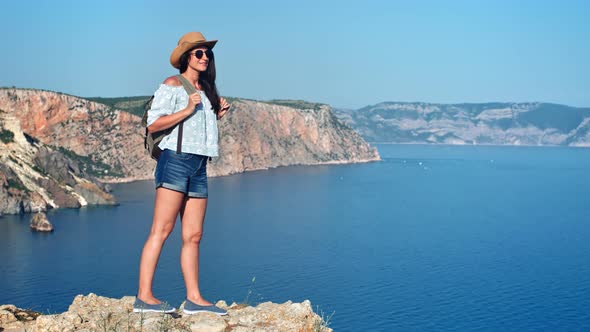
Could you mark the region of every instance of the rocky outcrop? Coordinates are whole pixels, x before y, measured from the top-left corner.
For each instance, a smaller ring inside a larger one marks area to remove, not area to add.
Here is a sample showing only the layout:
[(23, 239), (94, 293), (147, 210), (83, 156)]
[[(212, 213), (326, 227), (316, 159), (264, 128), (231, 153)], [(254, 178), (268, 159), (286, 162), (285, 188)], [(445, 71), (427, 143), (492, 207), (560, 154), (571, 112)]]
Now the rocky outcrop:
[(48, 206), (48, 202), (38, 193), (29, 191), (19, 179), (15, 172), (7, 165), (0, 164), (0, 216), (3, 214), (15, 214), (23, 212), (30, 212), (45, 211)]
[(13, 329), (16, 330), (20, 329), (24, 331), (25, 327), (29, 327), (35, 324), (35, 320), (42, 314), (29, 310), (17, 308), (16, 306), (12, 305), (0, 305), (0, 332), (3, 328), (5, 330), (9, 330)]
[(294, 303), (290, 301), (280, 304), (268, 302), (260, 304), (255, 307), (235, 304), (228, 306), (224, 301), (219, 301), (216, 305), (227, 310), (229, 315), (220, 316), (210, 313), (200, 313), (192, 315), (183, 314), (182, 309), (172, 314), (146, 313), (148, 314), (132, 313), (134, 298), (129, 296), (118, 299), (103, 297), (91, 293), (86, 296), (78, 295), (70, 306), (67, 312), (53, 315), (43, 315), (17, 308), (12, 305), (6, 305), (0, 306), (0, 327), (7, 329), (20, 329), (30, 331), (56, 332), (69, 331), (187, 331), (220, 332), (275, 331), (328, 332), (332, 331), (322, 317), (313, 312), (310, 302)]
[(143, 149), (143, 133), (140, 129), (140, 118), (131, 114), (113, 109), (108, 106), (65, 94), (46, 91), (8, 88), (0, 90), (0, 108), (20, 121), (22, 131), (42, 144), (61, 149), (60, 151), (75, 160), (86, 173), (101, 179), (110, 178), (149, 178), (153, 168), (153, 163)]
[(11, 113), (0, 111), (0, 131), (11, 134), (0, 142), (0, 214), (10, 214), (45, 211), (50, 208), (65, 207), (78, 207), (90, 204), (116, 204), (114, 197), (107, 192), (111, 189), (99, 182), (81, 168), (78, 162), (59, 150), (48, 146), (25, 134), (21, 129), (20, 121)]
[(246, 171), (292, 165), (306, 165), (348, 163), (373, 161), (380, 160), (377, 150), (365, 142), (356, 132), (336, 118), (328, 105), (317, 105), (313, 108), (295, 108), (287, 106), (256, 101), (237, 99), (232, 101), (232, 111), (220, 121), (220, 158), (214, 158), (208, 171), (212, 176), (232, 174)]
[(547, 145), (590, 146), (590, 108), (578, 108), (555, 104), (543, 103), (496, 103), (474, 104), (443, 104), (386, 102), (356, 110), (335, 110), (337, 116), (354, 128), (367, 140), (373, 142), (418, 143), (467, 144), (522, 145)]
[[(306, 109), (306, 103), (292, 104), (296, 107), (234, 98), (231, 112), (220, 122), (220, 156), (211, 164), (210, 173), (213, 177), (257, 169), (263, 169), (289, 165), (362, 162), (380, 160), (376, 149), (371, 147), (349, 127), (334, 117), (328, 105), (312, 104), (314, 108)], [(47, 91), (16, 89), (0, 89), (0, 108), (11, 113), (20, 120), (24, 132), (45, 144), (62, 148), (79, 156), (86, 171), (104, 180), (152, 178), (154, 163), (143, 149), (143, 129), (138, 116), (118, 110), (106, 105), (67, 95)], [(132, 97), (134, 105), (141, 102)], [(120, 100), (116, 105), (125, 104)]]
[[(152, 178), (155, 164), (144, 149), (144, 132), (138, 116), (103, 104), (77, 97), (48, 91), (8, 88), (2, 88), (0, 94), (1, 126), (11, 123), (11, 132), (0, 128), (0, 138), (12, 144), (13, 133), (19, 132), (20, 141), (17, 145), (28, 151), (25, 158), (23, 154), (5, 153), (0, 165), (9, 166), (11, 173), (0, 168), (0, 180), (11, 181), (13, 190), (8, 193), (6, 188), (0, 189), (0, 213), (14, 213), (44, 210), (48, 207), (77, 207), (89, 204), (110, 204), (109, 187), (100, 183), (127, 181)], [(232, 98), (232, 110), (220, 122), (220, 157), (213, 159), (208, 168), (209, 176), (220, 176), (252, 170), (265, 169), (282, 166), (364, 162), (380, 160), (376, 149), (370, 146), (351, 128), (336, 118), (328, 105), (288, 101), (262, 102)], [(135, 112), (141, 100), (134, 96), (131, 103), (125, 103), (125, 98), (115, 98), (115, 105), (131, 105)], [(36, 180), (23, 181), (24, 174)], [(45, 207), (30, 207), (44, 202)], [(40, 193), (42, 200), (33, 193)]]
[(53, 226), (49, 221), (47, 218), (46, 214), (41, 212), (35, 213), (31, 220), (30, 225), (31, 230), (41, 232), (52, 232), (53, 230)]

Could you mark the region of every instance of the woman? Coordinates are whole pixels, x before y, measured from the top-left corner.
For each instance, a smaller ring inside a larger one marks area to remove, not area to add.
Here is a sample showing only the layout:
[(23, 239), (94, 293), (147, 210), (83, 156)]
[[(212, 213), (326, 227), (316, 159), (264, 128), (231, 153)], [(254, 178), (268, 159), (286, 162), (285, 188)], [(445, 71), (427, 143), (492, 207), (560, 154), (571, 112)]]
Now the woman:
[[(201, 239), (207, 203), (208, 192), (206, 167), (207, 159), (218, 155), (218, 134), (217, 121), (223, 117), (230, 107), (225, 99), (219, 97), (215, 83), (216, 74), (214, 56), (212, 50), (218, 40), (208, 40), (199, 32), (191, 32), (184, 35), (179, 41), (170, 58), (171, 65), (179, 70), (182, 77), (172, 76), (166, 79), (155, 92), (151, 107), (148, 113), (148, 132), (154, 132), (174, 128), (159, 144), (162, 152), (158, 160), (155, 173), (156, 193), (152, 228), (142, 251), (139, 274), (139, 287), (133, 312), (174, 312), (175, 308), (168, 307), (152, 294), (152, 282), (159, 257), (165, 240), (173, 230), (177, 216), (180, 212), (182, 233), (181, 267), (187, 291), (184, 312), (188, 314), (205, 311), (222, 315), (226, 314), (225, 310), (217, 307), (202, 297), (199, 287), (199, 244)], [(184, 77), (198, 91), (188, 95), (181, 81)], [(181, 142), (181, 153), (177, 153), (178, 125), (182, 122), (183, 127)]]

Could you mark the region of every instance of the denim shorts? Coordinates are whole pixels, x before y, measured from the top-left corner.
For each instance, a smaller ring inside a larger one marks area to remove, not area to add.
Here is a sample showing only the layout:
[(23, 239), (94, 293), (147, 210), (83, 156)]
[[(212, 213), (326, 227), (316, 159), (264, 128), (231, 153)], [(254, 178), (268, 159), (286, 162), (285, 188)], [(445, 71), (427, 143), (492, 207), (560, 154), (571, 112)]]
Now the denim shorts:
[(188, 153), (182, 153), (178, 154), (174, 151), (168, 149), (164, 149), (161, 154), (158, 160), (155, 172), (155, 179), (156, 189), (162, 187), (184, 193), (187, 197), (208, 198), (208, 187), (206, 167), (208, 157), (206, 156)]

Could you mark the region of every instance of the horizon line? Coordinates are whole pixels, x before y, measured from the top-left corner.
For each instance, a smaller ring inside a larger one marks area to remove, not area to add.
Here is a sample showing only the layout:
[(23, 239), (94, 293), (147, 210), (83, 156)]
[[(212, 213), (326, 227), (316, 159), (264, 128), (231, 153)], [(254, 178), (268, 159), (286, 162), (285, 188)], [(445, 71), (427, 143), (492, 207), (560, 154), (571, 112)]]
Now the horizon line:
[[(353, 110), (376, 106), (380, 104), (388, 103), (411, 104), (445, 105), (467, 105), (490, 104), (544, 104), (559, 105), (574, 108), (585, 109), (590, 108), (590, 106), (575, 106), (572, 104), (568, 104), (556, 102), (544, 101), (522, 101), (518, 102), (512, 101), (459, 102), (439, 102), (417, 101), (399, 101), (387, 100), (355, 108), (337, 106), (329, 103), (299, 99), (282, 98), (264, 99), (255, 99), (246, 97), (224, 96), (229, 98), (249, 100), (262, 102), (281, 101), (301, 101), (309, 103), (328, 105), (334, 109)], [(108, 97), (98, 96), (82, 96), (60, 91), (40, 88), (33, 88), (19, 87), (12, 85), (14, 86), (0, 86), (0, 89), (10, 89), (33, 90), (43, 91), (56, 93), (84, 99), (97, 98), (101, 98), (105, 99), (112, 98), (136, 98), (145, 97), (149, 98), (150, 94), (144, 95)]]

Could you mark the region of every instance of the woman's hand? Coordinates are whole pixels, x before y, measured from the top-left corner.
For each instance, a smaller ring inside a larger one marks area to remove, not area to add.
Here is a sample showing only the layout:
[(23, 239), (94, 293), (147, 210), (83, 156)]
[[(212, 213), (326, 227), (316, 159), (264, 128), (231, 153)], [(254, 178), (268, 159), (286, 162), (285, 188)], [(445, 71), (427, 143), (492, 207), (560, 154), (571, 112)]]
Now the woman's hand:
[(225, 115), (231, 106), (225, 99), (226, 98), (221, 97), (220, 100), (220, 109), (218, 113), (217, 118), (219, 120)]
[(192, 113), (197, 105), (201, 103), (201, 97), (199, 93), (200, 92), (196, 92), (190, 95), (189, 95), (187, 108), (190, 108), (191, 112)]

